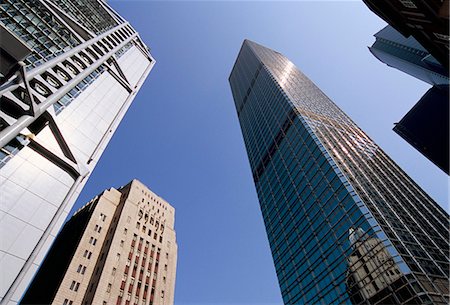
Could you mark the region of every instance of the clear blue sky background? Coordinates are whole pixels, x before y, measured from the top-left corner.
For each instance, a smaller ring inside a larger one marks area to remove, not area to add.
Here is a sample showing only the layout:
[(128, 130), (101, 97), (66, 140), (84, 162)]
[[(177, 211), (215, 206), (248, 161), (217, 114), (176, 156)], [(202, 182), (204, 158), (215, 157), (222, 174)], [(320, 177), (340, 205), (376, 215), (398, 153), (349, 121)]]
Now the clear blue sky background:
[(366, 8), (362, 1), (226, 2), (107, 1), (134, 26), (151, 49), (157, 63), (122, 122), (76, 204), (76, 209), (106, 188), (121, 186), (136, 177), (176, 207), (176, 227), (179, 249), (175, 303), (180, 304), (282, 304), (281, 297), (243, 141), (228, 82), (228, 77), (243, 40), (248, 38), (285, 54), (365, 131), (421, 186), (448, 211), (448, 181), (445, 175), (393, 132), (392, 127), (415, 103), (430, 86), (381, 63), (369, 53), (367, 47), (374, 41), (373, 34), (386, 24)]

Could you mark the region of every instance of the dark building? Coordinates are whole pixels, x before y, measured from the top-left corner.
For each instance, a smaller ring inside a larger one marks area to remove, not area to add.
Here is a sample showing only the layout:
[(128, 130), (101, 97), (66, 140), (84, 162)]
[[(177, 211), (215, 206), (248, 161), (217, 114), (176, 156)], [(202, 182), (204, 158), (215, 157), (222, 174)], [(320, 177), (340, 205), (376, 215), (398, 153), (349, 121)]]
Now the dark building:
[(374, 56), (386, 64), (434, 86), (421, 99), (397, 125), (393, 130), (397, 133), (443, 171), (449, 174), (449, 95), (449, 70), (443, 66), (413, 37), (405, 37), (391, 26), (387, 26), (375, 34), (376, 41), (369, 49)]
[(449, 0), (363, 0), (366, 5), (376, 14), (401, 33), (403, 36), (408, 37), (411, 35), (437, 59), (444, 67), (448, 67), (449, 61)]
[(245, 39), (229, 79), (256, 188), (283, 299), (285, 304), (350, 304), (447, 304), (449, 295), (449, 241), (448, 214), (416, 184), (343, 112), (282, 54)]
[(440, 85), (449, 83), (449, 71), (443, 66), (412, 36), (406, 37), (396, 30), (391, 26), (387, 26), (374, 35), (376, 39), (374, 43), (369, 49), (372, 54), (378, 59), (389, 66), (395, 68), (432, 85)]
[(403, 118), (394, 126), (394, 131), (420, 152), (443, 171), (450, 175), (449, 164), (449, 85), (438, 85), (431, 88)]

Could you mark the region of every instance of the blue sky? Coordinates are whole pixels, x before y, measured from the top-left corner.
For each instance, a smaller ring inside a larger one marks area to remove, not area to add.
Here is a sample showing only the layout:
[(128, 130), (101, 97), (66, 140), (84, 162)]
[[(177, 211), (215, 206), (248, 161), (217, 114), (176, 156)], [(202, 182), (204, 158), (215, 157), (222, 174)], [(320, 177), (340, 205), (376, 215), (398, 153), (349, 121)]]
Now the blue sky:
[(123, 185), (136, 177), (176, 208), (176, 229), (179, 248), (175, 304), (282, 304), (281, 298), (244, 145), (228, 82), (228, 77), (243, 40), (248, 38), (282, 53), (288, 57), (366, 132), (427, 192), (448, 211), (448, 178), (444, 174), (392, 131), (393, 123), (399, 121), (430, 86), (383, 64), (371, 55), (367, 48), (374, 41), (373, 34), (386, 24), (365, 7), (362, 1), (279, 2), (151, 1), (107, 1), (133, 25), (150, 48), (157, 63), (122, 122), (77, 202), (75, 210), (104, 189)]

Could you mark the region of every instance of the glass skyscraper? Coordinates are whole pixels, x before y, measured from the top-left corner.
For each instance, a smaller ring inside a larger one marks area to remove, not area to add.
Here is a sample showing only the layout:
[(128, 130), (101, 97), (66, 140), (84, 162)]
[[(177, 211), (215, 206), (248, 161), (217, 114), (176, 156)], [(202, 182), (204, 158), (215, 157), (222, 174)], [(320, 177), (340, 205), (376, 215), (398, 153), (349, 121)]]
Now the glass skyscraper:
[(372, 54), (382, 62), (386, 64), (432, 85), (448, 85), (449, 81), (449, 71), (442, 65), (412, 36), (405, 37), (391, 26), (388, 25), (374, 35), (376, 39), (375, 43), (369, 48)]
[(285, 304), (434, 304), (447, 304), (449, 279), (449, 215), (417, 185), (342, 111), (283, 55), (245, 39), (229, 79), (244, 139), (283, 299)]
[(0, 304), (14, 304), (18, 302), (34, 275), (82, 189), (119, 124), (155, 63), (148, 49), (132, 26), (102, 0), (1, 0), (0, 5), (0, 235)]
[(376, 41), (369, 49), (374, 56), (384, 63), (432, 85), (434, 85), (395, 126), (393, 130), (411, 145), (447, 174), (450, 174), (449, 161), (449, 70), (437, 61), (413, 36), (405, 37), (391, 26), (387, 26), (375, 34)]

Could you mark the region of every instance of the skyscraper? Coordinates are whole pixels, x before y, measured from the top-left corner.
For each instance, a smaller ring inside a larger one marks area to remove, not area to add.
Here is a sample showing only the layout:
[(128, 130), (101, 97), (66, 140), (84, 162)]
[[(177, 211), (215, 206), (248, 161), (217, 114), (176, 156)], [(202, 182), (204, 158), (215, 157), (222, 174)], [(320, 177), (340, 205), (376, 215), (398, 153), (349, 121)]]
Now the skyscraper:
[(444, 304), (448, 302), (449, 243), (448, 214), (422, 190), (342, 111), (283, 55), (245, 39), (229, 79), (244, 139), (283, 299), (285, 304), (345, 303), (364, 304), (403, 303), (418, 304), (429, 303)]
[(22, 299), (21, 304), (58, 304), (71, 305), (98, 304), (143, 304), (148, 305), (173, 304), (177, 256), (177, 246), (174, 228), (175, 210), (163, 199), (154, 193), (139, 181), (135, 180), (118, 189), (111, 188), (98, 195), (74, 214), (59, 234), (32, 283)]
[(0, 279), (0, 304), (17, 303), (31, 279), (108, 143), (155, 62), (147, 48), (134, 29), (102, 0), (7, 0), (0, 3), (0, 177), (0, 254), (0, 268), (2, 272)]
[(406, 37), (412, 36), (436, 58), (442, 65), (448, 69), (449, 59), (449, 0), (363, 0), (368, 8)]
[(375, 34), (376, 41), (369, 49), (375, 57), (384, 63), (432, 85), (434, 85), (399, 122), (394, 126), (394, 131), (441, 169), (448, 174), (450, 173), (449, 162), (449, 104), (448, 100), (449, 92), (449, 70), (442, 65), (412, 36), (407, 38), (390, 26), (387, 26)]
[(397, 31), (391, 26), (388, 25), (375, 34), (376, 41), (369, 49), (374, 56), (389, 66), (393, 67), (432, 85), (440, 85), (449, 83), (449, 71), (442, 65), (412, 36), (406, 37)]

